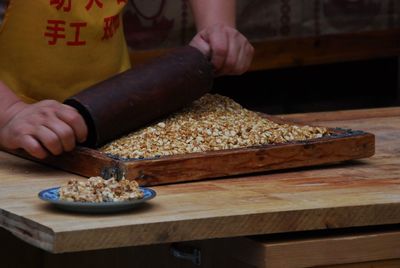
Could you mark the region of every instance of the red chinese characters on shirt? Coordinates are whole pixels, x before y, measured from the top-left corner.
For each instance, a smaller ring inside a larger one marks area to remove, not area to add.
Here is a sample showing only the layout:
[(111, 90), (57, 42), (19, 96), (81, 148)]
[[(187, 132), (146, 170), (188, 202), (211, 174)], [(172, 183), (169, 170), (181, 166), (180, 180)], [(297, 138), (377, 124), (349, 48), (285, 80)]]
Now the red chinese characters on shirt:
[(66, 35), (65, 34), (65, 21), (61, 20), (48, 20), (48, 25), (46, 29), (49, 31), (45, 32), (45, 36), (50, 38), (50, 40), (48, 42), (49, 45), (54, 45), (56, 44), (58, 39), (65, 39)]
[(120, 25), (120, 19), (119, 15), (114, 15), (116, 16), (112, 16), (104, 18), (104, 34), (102, 38), (102, 40), (110, 39), (110, 38), (114, 36), (115, 32), (116, 32)]
[(50, 5), (55, 6), (56, 9), (59, 10), (62, 8), (63, 8), (63, 11), (68, 12), (71, 10), (71, 5), (72, 7), (71, 0), (50, 0)]
[(86, 41), (82, 40), (80, 40), (80, 29), (87, 26), (87, 23), (85, 22), (76, 22), (72, 23), (69, 23), (70, 27), (75, 28), (75, 37), (73, 41), (68, 41), (67, 44), (69, 46), (79, 46), (86, 45)]
[(99, 8), (103, 8), (103, 4), (101, 0), (89, 0), (85, 7), (87, 9), (85, 10), (90, 10), (93, 6), (93, 4), (97, 4), (95, 5)]
[[(86, 41), (81, 37), (82, 29), (87, 27), (87, 22), (82, 21), (78, 21), (68, 22), (64, 20), (48, 19), (46, 29), (44, 35), (48, 40), (48, 45), (55, 45), (60, 44), (59, 41), (68, 46), (82, 46), (86, 45)], [(106, 40), (112, 38), (120, 26), (120, 15), (115, 15), (113, 16), (105, 17), (103, 20), (104, 23), (103, 28), (104, 33), (101, 40)], [(73, 3), (72, 4), (72, 0), (49, 0), (49, 5), (59, 10), (65, 12), (71, 12)], [(86, 0), (85, 10), (89, 11), (94, 8), (104, 8), (103, 0)], [(116, 0), (117, 5), (123, 4), (127, 4), (128, 0)], [(73, 31), (73, 36), (67, 36), (66, 31), (67, 29)]]
[[(62, 20), (49, 20), (47, 21), (48, 25), (45, 30), (47, 30), (44, 35), (49, 38), (48, 43), (50, 45), (56, 45), (59, 39), (66, 39), (65, 29), (66, 22)], [(80, 39), (80, 31), (82, 27), (86, 27), (88, 23), (84, 22), (75, 22), (67, 24), (69, 25), (67, 26), (75, 29), (75, 34), (73, 39), (66, 42), (66, 45), (71, 46), (79, 46), (86, 45), (86, 41)]]

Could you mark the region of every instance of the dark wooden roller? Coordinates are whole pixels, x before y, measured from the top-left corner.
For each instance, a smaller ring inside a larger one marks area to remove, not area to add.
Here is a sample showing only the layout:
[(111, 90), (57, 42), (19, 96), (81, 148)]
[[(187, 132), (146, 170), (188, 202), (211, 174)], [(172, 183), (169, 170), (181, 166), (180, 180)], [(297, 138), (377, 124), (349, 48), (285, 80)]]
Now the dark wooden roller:
[(202, 53), (193, 47), (187, 46), (178, 49), (167, 55), (151, 62), (134, 68), (94, 85), (67, 99), (65, 104), (75, 107), (84, 118), (89, 129), (88, 138), (85, 145), (89, 147), (99, 147), (106, 143), (145, 125), (159, 118), (167, 115), (189, 104), (209, 91), (212, 85), (213, 77), (212, 65)]

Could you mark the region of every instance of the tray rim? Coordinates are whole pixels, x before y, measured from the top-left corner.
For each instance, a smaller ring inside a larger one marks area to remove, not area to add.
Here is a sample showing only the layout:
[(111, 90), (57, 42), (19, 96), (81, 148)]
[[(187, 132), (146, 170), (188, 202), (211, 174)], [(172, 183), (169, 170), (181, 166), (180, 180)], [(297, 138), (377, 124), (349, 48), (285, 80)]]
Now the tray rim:
[[(100, 175), (107, 178), (112, 177), (134, 179), (138, 181), (141, 186), (150, 186), (175, 182), (192, 181), (206, 179), (249, 174), (275, 170), (284, 170), (298, 167), (315, 166), (330, 163), (369, 157), (375, 154), (375, 135), (364, 131), (340, 128), (327, 128), (332, 135), (307, 140), (273, 144), (267, 144), (248, 147), (182, 154), (152, 158), (137, 159), (137, 158), (128, 159), (116, 157), (92, 148), (77, 146), (74, 151), (65, 153), (59, 156), (51, 156), (43, 160), (33, 158), (22, 150), (4, 150), (10, 153), (38, 162), (45, 164), (87, 177)], [(281, 163), (276, 163), (267, 156), (277, 154), (281, 151), (290, 152), (296, 151), (300, 153), (313, 156), (302, 159), (297, 159), (285, 166)], [(331, 157), (327, 156), (318, 157), (318, 152), (328, 147), (333, 151), (332, 146), (333, 142), (340, 145), (348, 152)], [(212, 165), (213, 161), (221, 162), (225, 157), (231, 160), (227, 165), (224, 161), (225, 167), (213, 168), (201, 170), (196, 163)], [(268, 115), (263, 115), (269, 119), (279, 123), (315, 126), (311, 124), (294, 122), (284, 120)], [(240, 168), (235, 166), (234, 161), (241, 163), (240, 156), (254, 161)], [(83, 164), (76, 161), (75, 157), (83, 157), (88, 164), (82, 170)], [(175, 169), (180, 165), (186, 165), (179, 174)], [(227, 167), (231, 167), (231, 171), (223, 172)], [(163, 169), (168, 170), (169, 174), (164, 175)], [(346, 148), (351, 144), (353, 148)], [(163, 175), (165, 180), (161, 180)]]
[(105, 156), (117, 161), (126, 162), (152, 161), (171, 160), (175, 160), (183, 158), (187, 156), (192, 156), (189, 158), (207, 156), (211, 154), (230, 154), (238, 152), (242, 152), (245, 150), (250, 150), (267, 149), (276, 147), (280, 147), (292, 145), (309, 145), (318, 142), (330, 141), (336, 139), (340, 139), (350, 137), (354, 137), (366, 134), (374, 135), (365, 131), (349, 129), (342, 128), (336, 127), (338, 128), (325, 128), (332, 133), (336, 135), (328, 136), (323, 136), (323, 137), (304, 140), (296, 140), (283, 143), (263, 144), (257, 145), (238, 148), (228, 149), (214, 150), (202, 152), (196, 152), (192, 153), (171, 155), (140, 158), (126, 158), (111, 154), (112, 153), (105, 153), (97, 149), (85, 147), (78, 146), (77, 148), (93, 150)]

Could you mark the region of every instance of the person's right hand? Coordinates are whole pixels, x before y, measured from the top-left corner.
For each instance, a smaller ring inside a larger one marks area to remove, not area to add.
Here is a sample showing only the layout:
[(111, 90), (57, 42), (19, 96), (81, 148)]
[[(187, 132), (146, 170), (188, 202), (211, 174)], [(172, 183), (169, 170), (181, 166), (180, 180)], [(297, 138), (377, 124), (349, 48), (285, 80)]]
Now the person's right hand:
[(58, 155), (65, 151), (69, 151), (73, 150), (76, 144), (85, 141), (87, 136), (87, 127), (81, 115), (73, 108), (53, 100), (45, 100), (32, 104), (28, 104), (21, 102), (12, 105), (7, 112), (11, 115), (8, 120), (0, 128), (0, 146), (10, 149), (17, 149), (22, 148), (31, 155), (37, 158), (43, 159), (50, 153), (54, 155)]

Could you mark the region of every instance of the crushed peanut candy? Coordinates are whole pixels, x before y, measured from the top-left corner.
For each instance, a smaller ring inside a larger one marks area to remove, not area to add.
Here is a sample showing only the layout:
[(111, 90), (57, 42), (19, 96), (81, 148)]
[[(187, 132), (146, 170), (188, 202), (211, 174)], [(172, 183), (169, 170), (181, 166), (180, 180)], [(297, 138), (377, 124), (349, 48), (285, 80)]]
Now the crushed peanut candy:
[(279, 124), (262, 117), (255, 112), (246, 109), (228, 97), (218, 95), (206, 94), (190, 106), (162, 121), (127, 135), (100, 148), (101, 151), (123, 158), (146, 158), (218, 150), (240, 148), (260, 145), (282, 143), (293, 141), (299, 141), (322, 137), (329, 134), (327, 129), (322, 127), (301, 126), (285, 124)]
[(79, 181), (75, 179), (69, 180), (67, 184), (62, 186), (59, 191), (60, 195), (60, 200), (64, 200), (74, 202), (93, 202), (97, 203), (104, 202), (109, 202), (124, 201), (136, 199), (142, 199), (144, 195), (140, 189), (136, 181), (132, 181), (124, 179), (119, 181), (113, 178), (106, 180), (101, 177), (92, 177), (85, 181)]

